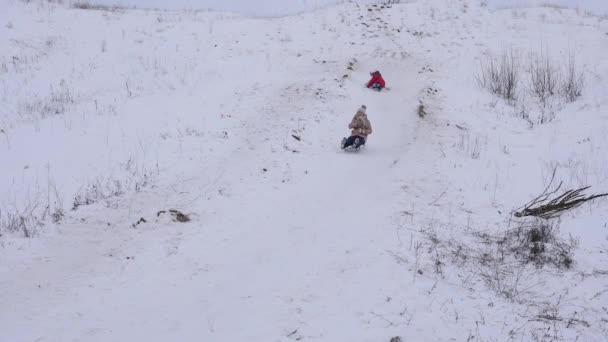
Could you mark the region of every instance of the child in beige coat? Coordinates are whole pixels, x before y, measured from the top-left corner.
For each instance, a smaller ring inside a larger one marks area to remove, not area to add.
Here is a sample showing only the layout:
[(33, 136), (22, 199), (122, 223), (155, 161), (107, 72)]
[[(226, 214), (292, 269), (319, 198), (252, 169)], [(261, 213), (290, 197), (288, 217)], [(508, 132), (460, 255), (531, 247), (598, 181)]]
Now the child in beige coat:
[(351, 147), (357, 149), (364, 145), (366, 141), (368, 135), (372, 133), (372, 127), (370, 122), (366, 114), (366, 106), (362, 105), (358, 110), (348, 127), (352, 129), (350, 138), (343, 138), (341, 148), (344, 149)]

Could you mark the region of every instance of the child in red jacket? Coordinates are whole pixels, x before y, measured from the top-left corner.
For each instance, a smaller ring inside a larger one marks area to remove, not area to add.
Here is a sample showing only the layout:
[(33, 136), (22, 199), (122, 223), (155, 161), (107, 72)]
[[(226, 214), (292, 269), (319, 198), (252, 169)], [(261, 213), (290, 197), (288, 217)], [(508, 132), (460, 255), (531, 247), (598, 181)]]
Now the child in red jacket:
[(379, 91), (385, 87), (385, 82), (381, 75), (379, 71), (375, 71), (370, 73), (370, 76), (373, 76), (367, 84), (367, 88), (370, 88)]

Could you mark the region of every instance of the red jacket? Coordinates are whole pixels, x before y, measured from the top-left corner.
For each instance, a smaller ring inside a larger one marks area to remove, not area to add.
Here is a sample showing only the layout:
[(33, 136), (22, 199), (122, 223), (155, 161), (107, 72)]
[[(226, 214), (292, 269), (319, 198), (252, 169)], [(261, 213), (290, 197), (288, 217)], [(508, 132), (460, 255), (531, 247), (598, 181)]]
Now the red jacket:
[(368, 88), (372, 86), (375, 83), (379, 83), (382, 88), (386, 87), (385, 86), (385, 82), (380, 73), (379, 72), (375, 72), (370, 80), (367, 85)]

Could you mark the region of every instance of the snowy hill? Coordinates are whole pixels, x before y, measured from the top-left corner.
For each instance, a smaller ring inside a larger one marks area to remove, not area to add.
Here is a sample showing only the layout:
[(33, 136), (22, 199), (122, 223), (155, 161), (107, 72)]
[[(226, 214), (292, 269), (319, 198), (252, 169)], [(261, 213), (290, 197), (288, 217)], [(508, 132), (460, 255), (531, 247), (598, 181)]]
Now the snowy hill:
[[(515, 217), (512, 213), (547, 190), (565, 191), (591, 185), (585, 195), (608, 193), (608, 112), (608, 19), (585, 12), (554, 7), (496, 10), (476, 1), (422, 1), (399, 4), (342, 4), (296, 15), (274, 18), (254, 18), (232, 13), (108, 8), (79, 9), (63, 4), (3, 0), (0, 17), (0, 330), (7, 341), (388, 341), (545, 341), (605, 341), (608, 331), (608, 201), (600, 197), (549, 220)], [(570, 102), (557, 91), (541, 104), (530, 89), (529, 65), (543, 53), (561, 71), (573, 55), (573, 67), (585, 77), (581, 94)], [(508, 51), (518, 56), (520, 84), (514, 100), (506, 100), (479, 86), (482, 65)], [(356, 109), (365, 103), (374, 131), (364, 149), (357, 154), (341, 152), (339, 144)], [(364, 87), (371, 70), (381, 70), (391, 90), (373, 93)], [(530, 240), (530, 228), (542, 230), (541, 240)]]

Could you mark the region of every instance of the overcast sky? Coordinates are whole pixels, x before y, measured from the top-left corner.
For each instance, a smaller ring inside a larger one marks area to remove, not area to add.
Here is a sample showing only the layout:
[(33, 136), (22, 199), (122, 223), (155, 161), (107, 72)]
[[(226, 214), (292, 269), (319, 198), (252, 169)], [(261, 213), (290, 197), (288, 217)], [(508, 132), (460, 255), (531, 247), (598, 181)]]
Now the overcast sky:
[[(140, 7), (141, 8), (184, 9), (184, 8), (195, 9), (207, 9), (236, 12), (247, 15), (266, 16), (275, 16), (291, 14), (311, 10), (338, 3), (346, 2), (346, 0), (91, 0), (91, 2), (111, 5), (115, 4)], [(534, 6), (548, 3), (576, 8), (578, 7), (595, 13), (608, 15), (608, 0), (486, 0), (491, 8), (499, 8), (523, 6)], [(362, 3), (379, 2), (372, 0), (355, 0), (354, 2)]]

